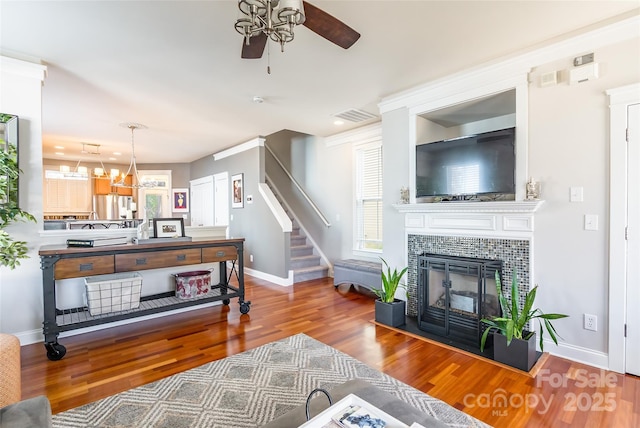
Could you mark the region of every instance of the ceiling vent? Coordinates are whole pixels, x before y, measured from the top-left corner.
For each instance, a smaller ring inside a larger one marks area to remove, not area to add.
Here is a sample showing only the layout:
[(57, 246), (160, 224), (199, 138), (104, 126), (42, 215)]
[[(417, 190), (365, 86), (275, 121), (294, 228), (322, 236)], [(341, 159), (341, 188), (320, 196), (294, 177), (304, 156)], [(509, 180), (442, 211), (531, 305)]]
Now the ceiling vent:
[(362, 122), (371, 119), (376, 118), (377, 116), (362, 110), (354, 109), (351, 109), (335, 114), (332, 116), (353, 122)]

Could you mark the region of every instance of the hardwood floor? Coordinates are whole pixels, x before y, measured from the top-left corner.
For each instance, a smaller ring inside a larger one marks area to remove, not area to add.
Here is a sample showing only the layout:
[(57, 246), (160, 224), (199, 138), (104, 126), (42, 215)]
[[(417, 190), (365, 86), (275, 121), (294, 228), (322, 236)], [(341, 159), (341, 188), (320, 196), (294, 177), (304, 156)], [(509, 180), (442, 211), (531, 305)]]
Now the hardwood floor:
[(563, 427), (576, 426), (599, 427), (640, 427), (640, 378), (608, 372), (553, 356), (547, 359), (536, 378), (500, 367), (490, 362), (373, 324), (373, 297), (343, 285), (334, 290), (331, 279), (314, 280), (291, 287), (281, 287), (246, 276), (246, 299), (252, 301), (250, 314), (240, 315), (236, 298), (227, 306), (216, 306), (60, 339), (68, 351), (63, 360), (54, 362), (48, 360), (42, 343), (22, 347), (22, 395), (27, 398), (42, 394), (47, 395), (56, 413), (219, 359), (301, 332), (352, 356), (489, 424), (499, 427)]

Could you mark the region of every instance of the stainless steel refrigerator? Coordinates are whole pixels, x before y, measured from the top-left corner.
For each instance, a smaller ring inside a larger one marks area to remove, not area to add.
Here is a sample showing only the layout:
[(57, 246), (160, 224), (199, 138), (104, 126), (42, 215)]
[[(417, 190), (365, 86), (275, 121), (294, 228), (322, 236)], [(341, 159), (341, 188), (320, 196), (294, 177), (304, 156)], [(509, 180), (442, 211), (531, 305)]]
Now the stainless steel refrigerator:
[(127, 218), (127, 213), (131, 210), (132, 196), (122, 196), (115, 194), (111, 194), (107, 195), (93, 195), (93, 210), (97, 219), (104, 220), (118, 220)]

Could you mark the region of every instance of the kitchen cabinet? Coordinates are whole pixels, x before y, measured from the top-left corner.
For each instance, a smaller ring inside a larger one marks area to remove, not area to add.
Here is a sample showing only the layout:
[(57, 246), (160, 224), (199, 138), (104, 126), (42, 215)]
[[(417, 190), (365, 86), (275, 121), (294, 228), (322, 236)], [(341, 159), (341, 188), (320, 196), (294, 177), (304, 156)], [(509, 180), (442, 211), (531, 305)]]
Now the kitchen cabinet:
[(88, 179), (74, 179), (45, 176), (43, 184), (43, 211), (45, 215), (51, 213), (63, 213), (67, 214), (72, 213), (88, 213), (92, 211), (91, 194), (91, 187)]
[[(110, 178), (93, 178), (94, 186), (94, 195), (107, 195), (113, 193), (115, 193), (121, 196), (133, 196), (133, 190), (131, 187), (127, 187), (111, 186)], [(131, 186), (133, 182), (132, 174), (125, 177), (125, 183), (127, 186)]]

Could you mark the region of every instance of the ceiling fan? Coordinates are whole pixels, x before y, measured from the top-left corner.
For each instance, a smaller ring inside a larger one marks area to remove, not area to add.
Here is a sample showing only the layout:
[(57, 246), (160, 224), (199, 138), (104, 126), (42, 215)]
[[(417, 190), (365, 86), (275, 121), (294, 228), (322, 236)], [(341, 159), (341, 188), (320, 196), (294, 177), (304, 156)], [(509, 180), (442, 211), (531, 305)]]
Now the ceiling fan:
[(359, 39), (360, 34), (339, 20), (306, 1), (296, 0), (239, 0), (239, 7), (244, 16), (236, 21), (235, 27), (237, 31), (245, 37), (241, 57), (245, 59), (257, 59), (262, 57), (268, 37), (280, 44), (283, 52), (284, 44), (293, 40), (293, 30), (295, 26), (301, 24), (333, 43), (345, 49), (350, 47)]

